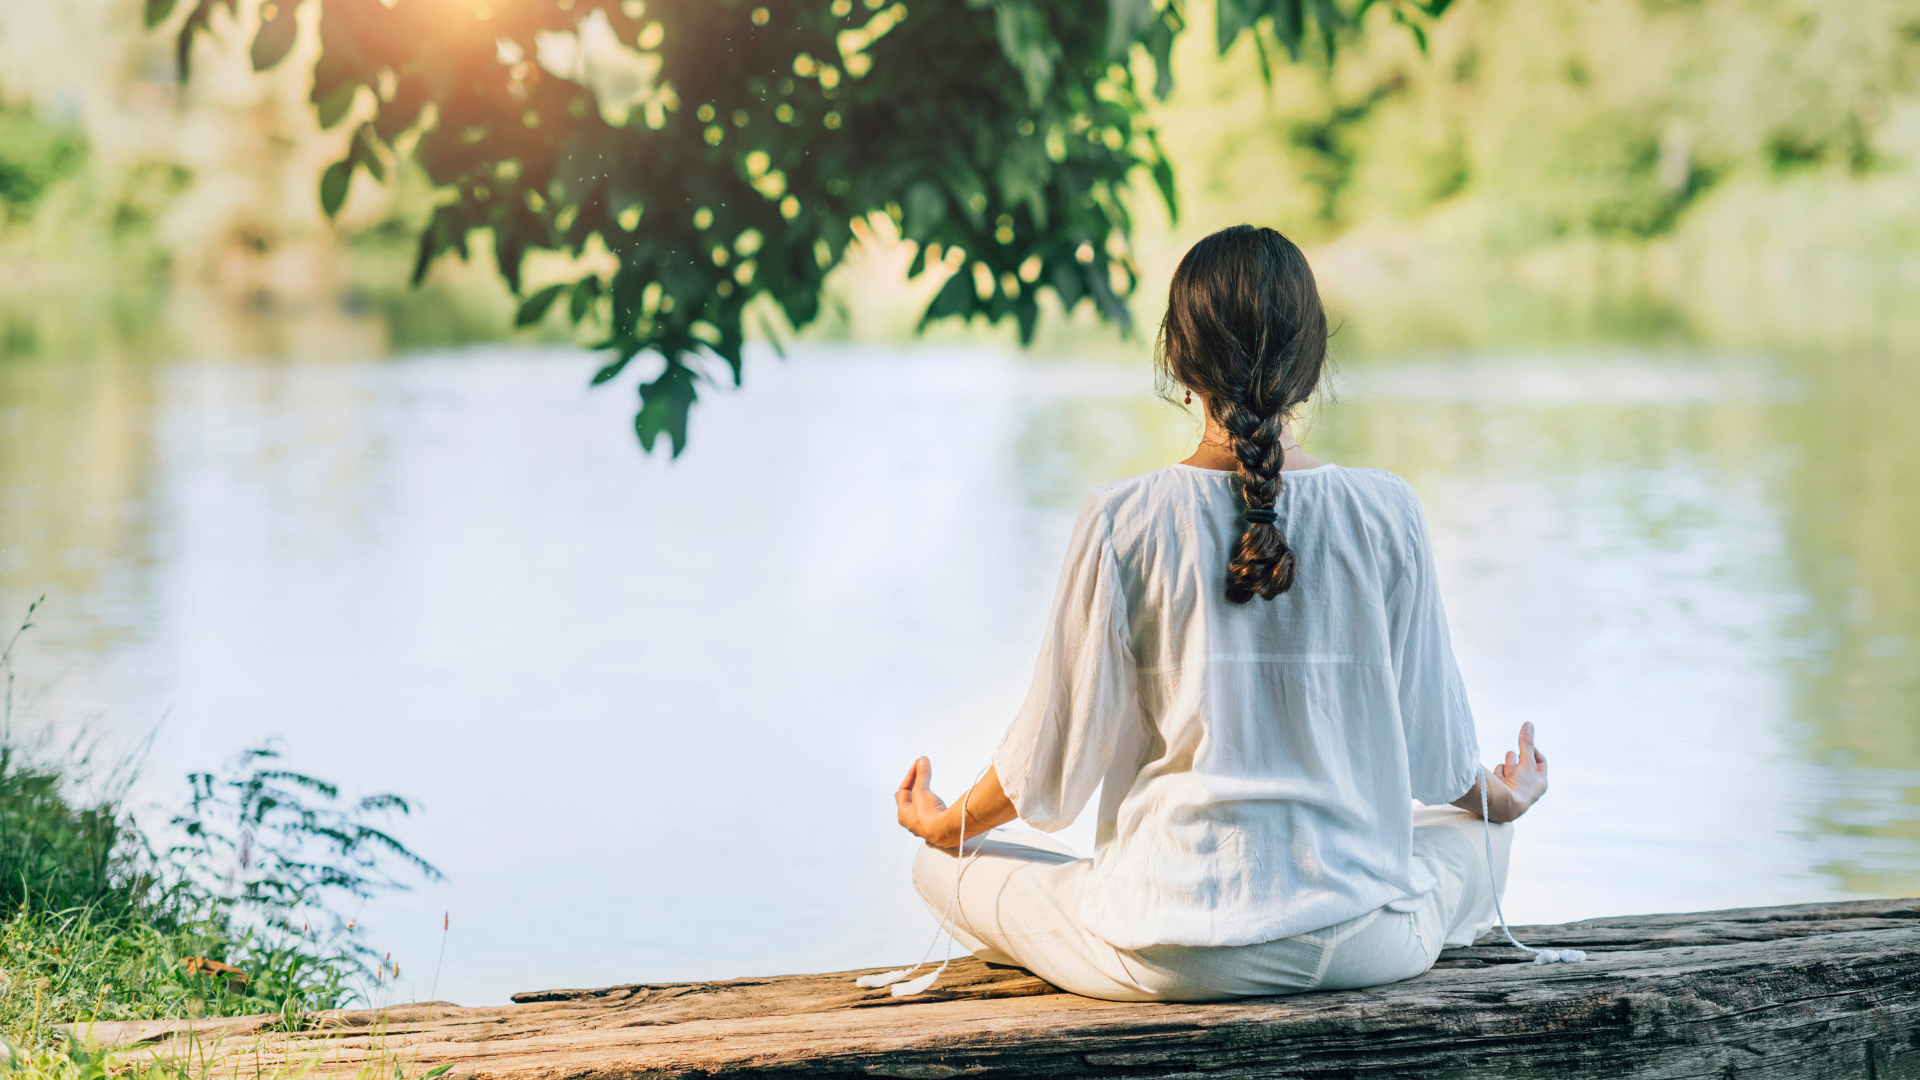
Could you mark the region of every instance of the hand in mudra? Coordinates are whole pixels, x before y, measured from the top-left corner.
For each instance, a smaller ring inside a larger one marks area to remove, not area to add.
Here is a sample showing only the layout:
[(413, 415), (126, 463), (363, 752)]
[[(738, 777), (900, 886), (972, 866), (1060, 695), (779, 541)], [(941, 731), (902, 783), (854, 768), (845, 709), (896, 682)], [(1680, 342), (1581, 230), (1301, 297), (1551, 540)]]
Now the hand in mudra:
[(932, 768), (929, 758), (922, 756), (913, 763), (895, 794), (899, 824), (918, 837), (931, 841), (942, 839), (942, 819), (948, 807), (931, 789)]
[(1515, 797), (1525, 806), (1529, 806), (1545, 793), (1549, 783), (1547, 758), (1534, 744), (1534, 725), (1530, 722), (1522, 725), (1518, 740), (1518, 752), (1508, 751), (1503, 762), (1495, 766), (1494, 776), (1508, 787)]
[(977, 837), (998, 826), (1015, 820), (1018, 813), (1002, 788), (995, 770), (989, 767), (957, 807), (950, 807), (931, 790), (932, 767), (929, 759), (923, 756), (915, 761), (896, 791), (895, 798), (899, 824), (913, 834), (938, 847), (956, 847), (963, 837)]
[[(1534, 744), (1534, 724), (1523, 724), (1519, 734), (1517, 752), (1508, 752), (1503, 761), (1487, 772), (1485, 816), (1494, 823), (1510, 822), (1524, 814), (1548, 789), (1548, 761)], [(1473, 787), (1451, 804), (1478, 816), (1483, 812), (1480, 776), (1476, 775)]]

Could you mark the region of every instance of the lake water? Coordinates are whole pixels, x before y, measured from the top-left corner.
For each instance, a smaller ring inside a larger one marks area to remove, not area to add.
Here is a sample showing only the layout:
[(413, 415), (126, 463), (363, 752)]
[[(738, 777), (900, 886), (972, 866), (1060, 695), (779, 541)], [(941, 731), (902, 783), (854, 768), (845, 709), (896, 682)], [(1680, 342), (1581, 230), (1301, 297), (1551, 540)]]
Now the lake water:
[[(445, 913), (451, 921), (437, 996), (481, 1004), (525, 989), (842, 968), (913, 960), (933, 927), (905, 882), (913, 842), (892, 823), (891, 790), (915, 754), (931, 754), (945, 794), (978, 770), (1023, 693), (1072, 514), (1089, 486), (1184, 457), (1195, 430), (1185, 414), (1153, 397), (1146, 362), (1022, 356), (981, 346), (806, 346), (750, 356), (746, 391), (710, 394), (682, 460), (641, 456), (630, 434), (630, 385), (586, 391), (590, 361), (563, 347), (477, 346), (384, 359), (214, 359), (42, 348), (0, 362), (0, 613), (50, 596), (19, 661), (27, 714), (133, 741), (158, 727), (139, 797), (177, 802), (184, 774), (278, 735), (294, 767), (424, 804), (399, 831), (450, 879), (367, 907), (370, 941), (402, 963), (400, 997), (428, 995)], [(1320, 458), (1403, 473), (1426, 501), (1456, 642), (1489, 760), (1531, 719), (1555, 768), (1554, 792), (1520, 826), (1508, 913), (1519, 922), (1920, 892), (1920, 442), (1914, 433), (1915, 359), (1594, 349), (1383, 355), (1348, 361), (1303, 441)]]

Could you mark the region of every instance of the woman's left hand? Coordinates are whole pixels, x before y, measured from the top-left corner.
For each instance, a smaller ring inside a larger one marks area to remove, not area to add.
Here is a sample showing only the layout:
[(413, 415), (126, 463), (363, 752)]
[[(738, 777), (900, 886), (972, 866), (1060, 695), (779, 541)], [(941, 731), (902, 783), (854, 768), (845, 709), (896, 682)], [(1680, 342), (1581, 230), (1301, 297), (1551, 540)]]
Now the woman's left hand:
[(932, 768), (929, 758), (922, 756), (913, 763), (895, 794), (899, 824), (918, 837), (938, 844), (943, 837), (943, 827), (947, 806), (931, 789)]

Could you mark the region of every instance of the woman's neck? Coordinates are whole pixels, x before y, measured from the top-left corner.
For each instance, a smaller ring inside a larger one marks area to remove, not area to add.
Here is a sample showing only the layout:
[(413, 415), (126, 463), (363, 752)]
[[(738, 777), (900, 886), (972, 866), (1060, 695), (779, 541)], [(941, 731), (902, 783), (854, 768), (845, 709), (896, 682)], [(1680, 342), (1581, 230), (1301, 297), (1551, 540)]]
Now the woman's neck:
[[(1180, 463), (1199, 468), (1220, 471), (1238, 471), (1238, 462), (1231, 450), (1229, 437), (1224, 428), (1220, 427), (1209, 412), (1200, 443), (1195, 453)], [(1282, 427), (1281, 444), (1287, 448), (1284, 453), (1282, 471), (1296, 471), (1319, 467), (1327, 463), (1314, 458), (1298, 447), (1289, 424)]]

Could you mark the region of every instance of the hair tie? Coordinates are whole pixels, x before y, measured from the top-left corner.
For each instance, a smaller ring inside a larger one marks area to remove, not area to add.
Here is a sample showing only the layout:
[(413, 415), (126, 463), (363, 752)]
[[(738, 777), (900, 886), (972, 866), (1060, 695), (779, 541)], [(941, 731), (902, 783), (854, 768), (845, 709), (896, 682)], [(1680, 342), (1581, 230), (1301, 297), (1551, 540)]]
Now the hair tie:
[(1277, 513), (1270, 509), (1249, 509), (1244, 516), (1249, 523), (1268, 524), (1274, 524), (1277, 520)]

